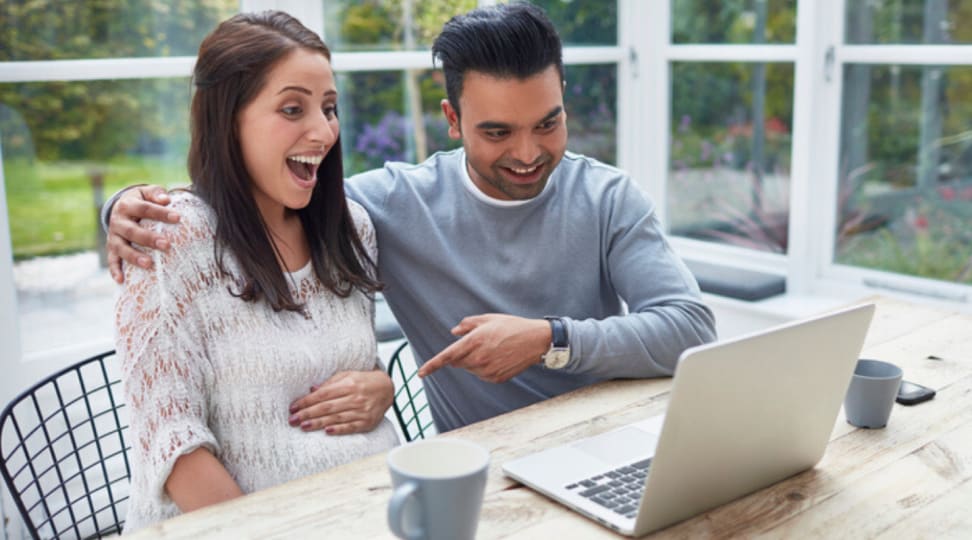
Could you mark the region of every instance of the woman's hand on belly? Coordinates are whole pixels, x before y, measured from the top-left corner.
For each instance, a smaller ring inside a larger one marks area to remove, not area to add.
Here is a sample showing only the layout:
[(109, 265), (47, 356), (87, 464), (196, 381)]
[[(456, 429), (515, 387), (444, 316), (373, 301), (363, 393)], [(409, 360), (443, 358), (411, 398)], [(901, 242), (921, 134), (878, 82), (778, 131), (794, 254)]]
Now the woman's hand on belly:
[(370, 371), (347, 371), (339, 372), (321, 384), (311, 387), (310, 393), (291, 403), (289, 424), (304, 431), (324, 430), (328, 434), (337, 435), (368, 432), (374, 429), (383, 419), (394, 398), (394, 387), (392, 381), (384, 371), (378, 369)]

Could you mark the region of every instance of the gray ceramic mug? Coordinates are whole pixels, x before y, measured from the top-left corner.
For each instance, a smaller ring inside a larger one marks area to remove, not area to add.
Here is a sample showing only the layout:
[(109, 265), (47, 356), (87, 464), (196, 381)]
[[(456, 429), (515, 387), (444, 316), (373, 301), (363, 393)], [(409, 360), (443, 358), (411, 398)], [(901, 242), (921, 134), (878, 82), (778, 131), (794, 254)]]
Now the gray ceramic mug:
[(474, 539), (488, 475), (489, 455), (487, 450), (475, 443), (453, 438), (434, 438), (407, 444), (394, 449), (388, 455), (387, 460), (393, 484), (393, 493), (388, 505), (388, 524), (397, 537), (413, 540), (433, 540), (444, 539), (455, 540)]
[(844, 402), (845, 414), (848, 422), (853, 425), (866, 428), (882, 428), (886, 426), (902, 379), (902, 370), (894, 364), (877, 360), (861, 359), (857, 364)]

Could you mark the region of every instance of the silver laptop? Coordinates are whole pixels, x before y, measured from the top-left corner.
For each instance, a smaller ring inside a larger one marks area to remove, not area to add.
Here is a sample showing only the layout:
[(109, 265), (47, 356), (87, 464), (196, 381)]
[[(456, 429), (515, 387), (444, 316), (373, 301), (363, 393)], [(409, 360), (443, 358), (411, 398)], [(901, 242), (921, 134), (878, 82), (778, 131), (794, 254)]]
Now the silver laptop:
[(831, 434), (874, 311), (872, 303), (721, 342), (696, 347), (683, 352), (677, 368), (666, 413), (597, 436), (534, 453), (503, 464), (504, 474), (625, 535), (643, 535), (740, 497), (814, 466), (821, 459)]

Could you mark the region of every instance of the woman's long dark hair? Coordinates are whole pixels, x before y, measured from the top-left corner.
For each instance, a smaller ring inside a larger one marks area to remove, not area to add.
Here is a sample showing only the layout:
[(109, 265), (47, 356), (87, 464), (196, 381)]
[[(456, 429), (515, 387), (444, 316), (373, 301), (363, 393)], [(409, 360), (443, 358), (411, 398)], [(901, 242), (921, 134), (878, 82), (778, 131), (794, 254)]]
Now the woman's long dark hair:
[[(191, 105), (191, 137), (188, 166), (194, 192), (214, 209), (217, 221), (215, 251), (220, 270), (229, 276), (223, 263), (223, 253), (227, 248), (237, 257), (243, 274), (239, 290), (230, 292), (247, 301), (256, 301), (264, 296), (274, 310), (302, 311), (303, 306), (294, 300), (283, 272), (273, 254), (277, 253), (253, 196), (253, 181), (244, 165), (237, 122), (239, 112), (255, 98), (265, 83), (266, 75), (277, 62), (294, 50), (301, 49), (319, 52), (330, 61), (330, 51), (320, 38), (290, 15), (278, 10), (259, 13), (241, 13), (223, 22), (201, 43), (193, 75), (194, 93)], [(375, 262), (367, 255), (357, 234), (345, 199), (341, 145), (339, 137), (317, 170), (317, 182), (308, 205), (297, 212), (309, 244), (314, 271), (324, 286), (341, 297), (347, 297), (355, 287), (369, 295), (382, 286), (365, 269), (375, 271)]]

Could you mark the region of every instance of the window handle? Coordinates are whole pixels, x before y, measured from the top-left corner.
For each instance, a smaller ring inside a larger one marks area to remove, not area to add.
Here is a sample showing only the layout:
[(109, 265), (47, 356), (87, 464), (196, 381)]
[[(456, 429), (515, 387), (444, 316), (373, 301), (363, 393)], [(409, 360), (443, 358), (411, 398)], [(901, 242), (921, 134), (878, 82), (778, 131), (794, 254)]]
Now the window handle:
[(831, 82), (833, 78), (833, 72), (835, 61), (835, 53), (834, 46), (830, 45), (827, 49), (825, 54), (824, 67), (824, 78), (827, 83)]

